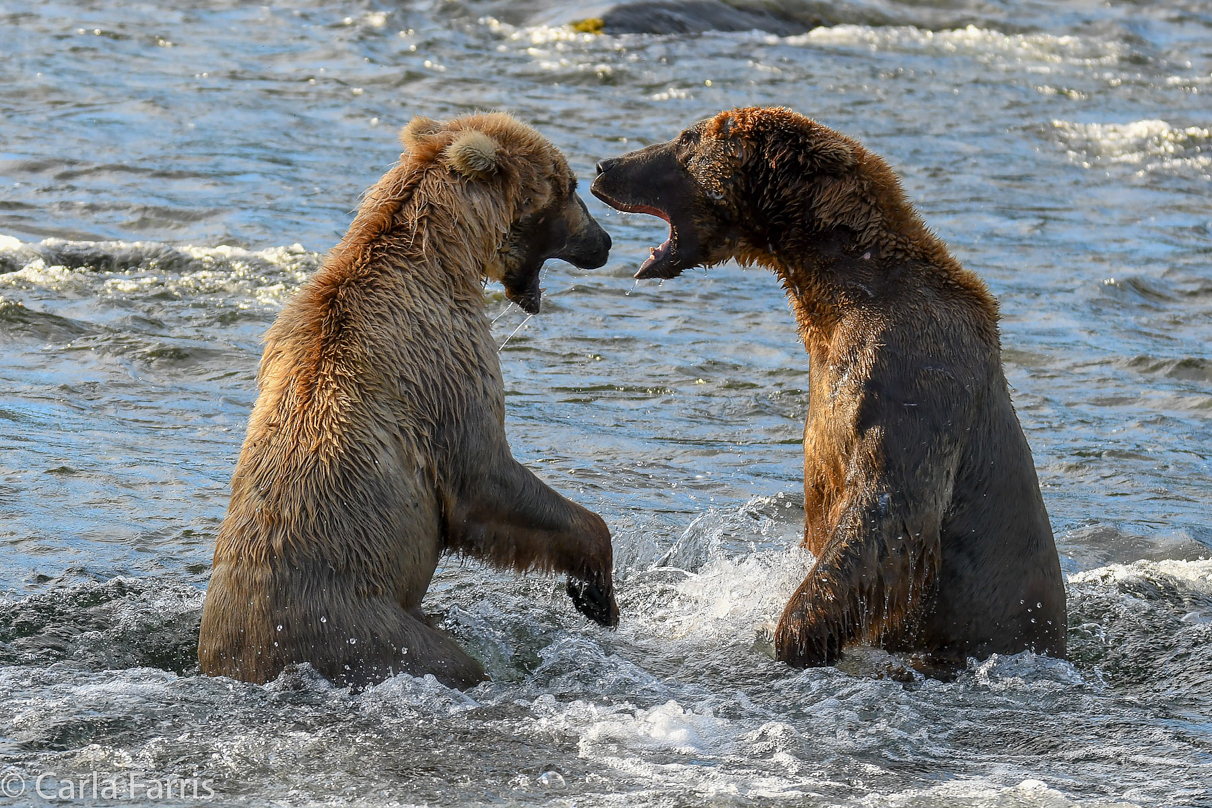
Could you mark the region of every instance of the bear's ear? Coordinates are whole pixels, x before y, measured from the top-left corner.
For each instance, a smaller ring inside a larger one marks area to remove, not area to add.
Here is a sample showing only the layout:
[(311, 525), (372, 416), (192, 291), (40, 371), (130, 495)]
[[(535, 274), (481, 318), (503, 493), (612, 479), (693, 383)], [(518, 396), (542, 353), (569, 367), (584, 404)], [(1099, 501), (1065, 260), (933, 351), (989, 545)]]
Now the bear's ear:
[(498, 171), (498, 155), (499, 145), (495, 140), (482, 132), (475, 130), (464, 130), (445, 150), (445, 161), (451, 168), (471, 180), (485, 180)]
[(812, 165), (816, 170), (828, 173), (839, 173), (855, 165), (856, 159), (853, 148), (849, 144), (836, 139), (831, 138), (814, 144), (809, 154)]
[(740, 163), (744, 163), (752, 151), (752, 145), (746, 135), (737, 124), (731, 114), (727, 112), (717, 115), (708, 130), (716, 139), (725, 143), (732, 156)]
[(402, 144), (409, 150), (413, 150), (423, 140), (441, 130), (442, 124), (430, 118), (419, 115), (413, 118), (400, 132), (399, 137)]

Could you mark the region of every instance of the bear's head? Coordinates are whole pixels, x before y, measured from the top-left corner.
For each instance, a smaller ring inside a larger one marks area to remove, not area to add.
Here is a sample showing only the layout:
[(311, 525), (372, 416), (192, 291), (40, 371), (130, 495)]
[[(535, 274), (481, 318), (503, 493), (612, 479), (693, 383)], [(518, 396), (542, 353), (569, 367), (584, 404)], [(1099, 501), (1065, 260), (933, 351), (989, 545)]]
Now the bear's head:
[(640, 267), (637, 278), (672, 278), (691, 267), (712, 265), (734, 258), (744, 263), (765, 262), (776, 249), (793, 237), (795, 249), (812, 250), (814, 239), (846, 228), (855, 245), (877, 237), (888, 228), (918, 221), (903, 200), (898, 181), (884, 162), (850, 138), (785, 108), (748, 108), (724, 111), (683, 131), (676, 139), (600, 162), (591, 191), (606, 203), (622, 211), (648, 213), (666, 220), (671, 234)]
[(494, 223), (492, 237), (496, 249), (483, 265), (483, 278), (503, 283), (507, 297), (530, 314), (539, 313), (541, 298), (539, 272), (547, 259), (558, 258), (585, 270), (600, 267), (607, 260), (612, 240), (592, 217), (576, 191), (576, 179), (562, 154), (535, 130), (504, 113), (473, 114), (445, 122), (417, 116), (400, 133), (410, 159), (442, 173), (448, 182), (458, 188), (460, 213)]

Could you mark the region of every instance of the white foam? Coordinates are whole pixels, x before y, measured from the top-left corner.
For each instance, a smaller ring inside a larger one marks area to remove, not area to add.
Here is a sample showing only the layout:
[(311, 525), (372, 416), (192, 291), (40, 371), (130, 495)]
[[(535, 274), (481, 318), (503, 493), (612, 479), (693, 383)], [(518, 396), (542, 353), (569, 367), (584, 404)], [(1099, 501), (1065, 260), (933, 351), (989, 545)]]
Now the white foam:
[[(635, 785), (647, 784), (661, 794), (671, 788), (688, 791), (706, 803), (715, 795), (788, 798), (803, 794), (798, 773), (803, 763), (784, 749), (798, 740), (798, 734), (788, 725), (770, 721), (748, 732), (746, 723), (717, 716), (709, 706), (689, 707), (674, 699), (644, 709), (625, 702), (606, 705), (580, 700), (562, 705), (546, 694), (538, 699), (531, 708), (536, 717), (534, 729), (540, 736), (577, 734), (579, 757), (610, 769)], [(755, 767), (755, 756), (766, 759)]]
[(731, 722), (718, 718), (708, 709), (699, 712), (683, 708), (677, 701), (671, 700), (664, 704), (648, 709), (637, 709), (632, 712), (616, 711), (602, 715), (595, 705), (583, 705), (578, 718), (585, 722), (580, 743), (581, 756), (591, 758), (612, 750), (617, 754), (621, 747), (631, 751), (665, 751), (685, 755), (715, 757), (731, 752), (736, 744), (736, 733)]
[[(22, 265), (17, 271), (0, 274), (0, 288), (50, 290), (71, 295), (128, 297), (167, 294), (245, 309), (252, 308), (276, 310), (319, 265), (322, 257), (296, 244), (253, 251), (231, 246), (207, 247), (187, 246), (175, 247), (153, 242), (70, 242), (51, 238), (38, 243), (24, 243), (6, 235), (0, 243), (0, 251)], [(70, 266), (58, 261), (65, 256), (71, 256)]]
[(1212, 142), (1212, 129), (1197, 126), (1175, 127), (1162, 120), (1149, 119), (1120, 124), (1078, 123), (1055, 120), (1050, 124), (1071, 160), (1087, 168), (1110, 164), (1123, 164), (1138, 167), (1142, 172), (1159, 169), (1189, 169), (1206, 170), (1212, 167), (1212, 156), (1206, 153)]
[(977, 806), (992, 808), (1067, 808), (1080, 805), (1091, 808), (1132, 808), (1136, 804), (1122, 801), (1077, 802), (1038, 779), (1028, 778), (1011, 787), (981, 781), (957, 780), (927, 789), (916, 789), (890, 795), (871, 794), (858, 803), (865, 808), (925, 808), (938, 805)]
[[(1002, 57), (1017, 62), (1094, 65), (1113, 64), (1126, 53), (1126, 48), (1118, 42), (1098, 42), (1077, 37), (1040, 34), (1008, 34), (971, 25), (964, 28), (936, 31), (910, 26), (885, 26), (840, 25), (816, 28), (805, 34), (782, 38), (783, 42), (794, 45), (813, 46), (828, 45), (865, 47), (872, 51), (888, 51), (917, 50), (936, 55), (957, 54), (983, 58)], [(780, 41), (776, 36), (767, 40), (772, 43)]]
[(577, 31), (570, 26), (560, 25), (514, 26), (490, 17), (480, 18), (479, 22), (487, 27), (490, 31), (512, 42), (525, 43), (532, 45), (544, 45), (558, 43), (591, 43), (602, 39), (599, 35)]
[(1176, 560), (1148, 561), (1143, 560), (1127, 564), (1115, 564), (1072, 574), (1067, 578), (1071, 586), (1089, 584), (1104, 588), (1111, 584), (1138, 581), (1154, 581), (1166, 578), (1180, 590), (1212, 597), (1212, 558), (1192, 561)]

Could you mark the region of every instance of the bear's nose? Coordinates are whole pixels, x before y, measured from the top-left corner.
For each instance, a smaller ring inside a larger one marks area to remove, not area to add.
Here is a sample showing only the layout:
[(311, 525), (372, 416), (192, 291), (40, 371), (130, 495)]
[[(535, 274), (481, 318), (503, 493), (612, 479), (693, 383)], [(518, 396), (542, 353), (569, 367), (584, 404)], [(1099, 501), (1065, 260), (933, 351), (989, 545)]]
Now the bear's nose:
[(606, 159), (598, 162), (596, 166), (597, 174), (602, 174), (609, 170), (618, 160), (612, 159)]

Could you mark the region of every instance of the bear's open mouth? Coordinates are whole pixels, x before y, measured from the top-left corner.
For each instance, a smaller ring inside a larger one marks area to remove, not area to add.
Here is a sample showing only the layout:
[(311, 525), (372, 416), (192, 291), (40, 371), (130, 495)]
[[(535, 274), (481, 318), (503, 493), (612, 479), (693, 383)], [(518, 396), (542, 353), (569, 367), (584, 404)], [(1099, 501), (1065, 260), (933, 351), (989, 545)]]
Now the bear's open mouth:
[(530, 315), (534, 315), (540, 313), (542, 292), (540, 285), (540, 271), (544, 262), (540, 260), (532, 266), (519, 269), (507, 274), (502, 280), (505, 290), (506, 298), (517, 305)]
[(650, 209), (642, 212), (650, 213), (666, 220), (669, 225), (670, 231), (669, 236), (659, 245), (650, 249), (650, 255), (641, 265), (637, 273), (636, 278), (659, 277), (667, 277), (660, 274), (660, 269), (654, 269), (676, 252), (676, 230), (670, 217), (655, 209)]
[(641, 204), (627, 204), (607, 197), (595, 189), (594, 193), (607, 203), (621, 212), (653, 215), (665, 221), (669, 227), (669, 236), (660, 245), (650, 248), (650, 254), (643, 262), (635, 275), (637, 279), (660, 278), (666, 279), (676, 277), (682, 270), (673, 265), (678, 252), (677, 228), (669, 213), (653, 206)]

